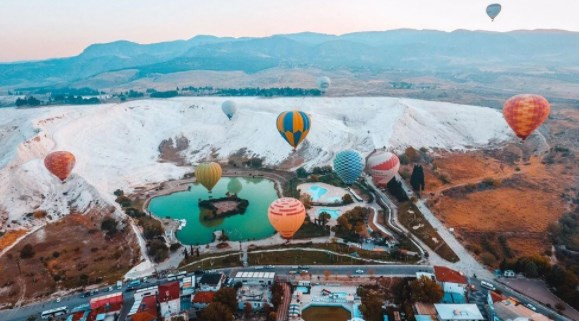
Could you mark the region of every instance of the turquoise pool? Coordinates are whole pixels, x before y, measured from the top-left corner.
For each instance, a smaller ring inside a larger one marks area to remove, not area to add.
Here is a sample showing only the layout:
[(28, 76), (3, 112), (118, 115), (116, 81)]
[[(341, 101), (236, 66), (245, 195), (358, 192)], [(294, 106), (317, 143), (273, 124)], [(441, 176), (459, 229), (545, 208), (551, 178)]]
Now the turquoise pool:
[(317, 185), (313, 185), (309, 187), (308, 194), (310, 194), (312, 198), (312, 200), (316, 202), (319, 201), (322, 196), (327, 193), (327, 189), (324, 188)]
[(336, 209), (321, 208), (316, 211), (318, 218), (322, 212), (326, 212), (326, 213), (330, 214), (331, 218), (335, 220), (341, 215), (341, 211)]
[[(273, 181), (261, 178), (233, 178), (223, 177), (213, 189), (210, 195), (205, 188), (199, 184), (191, 184), (189, 190), (156, 197), (149, 202), (148, 210), (157, 217), (177, 219), (186, 219), (187, 223), (183, 229), (177, 232), (177, 237), (183, 244), (192, 245), (200, 245), (212, 242), (214, 230), (224, 230), (231, 241), (255, 240), (270, 237), (275, 233), (267, 217), (268, 205), (278, 198)], [(206, 220), (207, 212), (199, 208), (198, 200), (225, 196), (226, 192), (237, 193), (239, 197), (249, 200), (249, 206), (244, 214), (234, 215), (223, 219), (213, 220)]]

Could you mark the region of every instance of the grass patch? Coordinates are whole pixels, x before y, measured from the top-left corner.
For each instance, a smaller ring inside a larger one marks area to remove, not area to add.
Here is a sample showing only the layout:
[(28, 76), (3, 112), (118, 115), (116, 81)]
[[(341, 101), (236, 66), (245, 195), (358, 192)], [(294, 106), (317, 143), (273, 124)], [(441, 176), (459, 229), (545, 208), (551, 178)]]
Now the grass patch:
[[(179, 267), (180, 270), (184, 270), (188, 272), (192, 272), (196, 270), (201, 270), (222, 268), (231, 267), (237, 267), (242, 266), (242, 262), (240, 260), (238, 251), (231, 251), (225, 253), (200, 255), (199, 257), (195, 256), (191, 256), (187, 259), (182, 261)], [(224, 255), (228, 256), (222, 257)]]
[(310, 265), (323, 264), (334, 265), (365, 264), (370, 264), (363, 260), (335, 255), (329, 253), (295, 250), (287, 250), (282, 253), (278, 252), (252, 253), (248, 253), (248, 260), (250, 265), (303, 265), (305, 264)]
[[(452, 262), (458, 262), (459, 258), (432, 226), (424, 217), (415, 205), (411, 202), (405, 202), (400, 205), (398, 219), (403, 226), (410, 231), (445, 260)], [(434, 239), (438, 241), (436, 243)]]

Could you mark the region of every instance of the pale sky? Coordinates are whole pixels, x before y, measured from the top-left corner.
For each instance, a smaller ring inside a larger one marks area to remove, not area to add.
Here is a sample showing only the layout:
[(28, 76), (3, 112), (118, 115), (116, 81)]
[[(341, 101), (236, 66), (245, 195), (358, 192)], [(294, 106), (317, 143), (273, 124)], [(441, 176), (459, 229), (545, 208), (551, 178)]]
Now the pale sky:
[[(372, 31), (402, 28), (431, 29), (450, 31), (458, 29), (504, 31), (519, 29), (559, 29), (579, 31), (579, 0), (375, 0), (110, 0), (0, 0), (0, 61), (13, 61), (77, 55), (90, 44), (122, 40), (128, 40), (140, 43), (149, 43), (189, 38), (201, 34), (221, 36), (261, 36), (308, 31), (335, 34), (340, 34), (359, 31)], [(486, 6), (494, 1), (500, 2), (504, 8), (498, 18), (492, 24), (485, 12)]]

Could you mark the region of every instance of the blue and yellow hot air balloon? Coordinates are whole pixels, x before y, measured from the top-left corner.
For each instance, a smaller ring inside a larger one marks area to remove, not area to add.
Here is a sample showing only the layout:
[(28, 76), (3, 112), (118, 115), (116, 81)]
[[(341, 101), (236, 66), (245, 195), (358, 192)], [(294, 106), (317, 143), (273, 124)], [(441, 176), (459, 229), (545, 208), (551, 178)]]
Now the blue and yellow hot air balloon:
[(278, 131), (281, 135), (295, 150), (300, 143), (304, 140), (309, 132), (311, 125), (311, 120), (309, 116), (305, 113), (301, 111), (290, 111), (288, 112), (284, 112), (279, 115), (276, 122)]

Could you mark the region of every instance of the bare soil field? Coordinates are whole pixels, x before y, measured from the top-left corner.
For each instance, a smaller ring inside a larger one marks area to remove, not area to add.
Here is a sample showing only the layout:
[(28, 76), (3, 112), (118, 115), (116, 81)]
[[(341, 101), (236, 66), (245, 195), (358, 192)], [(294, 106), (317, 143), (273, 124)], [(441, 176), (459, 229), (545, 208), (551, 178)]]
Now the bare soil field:
[[(104, 210), (92, 210), (85, 214), (72, 214), (55, 223), (51, 223), (25, 238), (0, 258), (0, 301), (4, 304), (13, 304), (48, 295), (60, 290), (76, 288), (95, 283), (107, 283), (111, 284), (122, 277), (130, 268), (140, 260), (140, 251), (134, 235), (129, 227), (116, 233), (112, 238), (107, 237), (100, 227), (102, 219), (107, 215), (108, 211)], [(33, 257), (22, 257), (22, 249), (29, 244), (33, 248)]]

